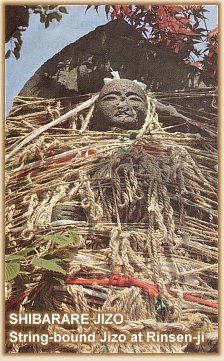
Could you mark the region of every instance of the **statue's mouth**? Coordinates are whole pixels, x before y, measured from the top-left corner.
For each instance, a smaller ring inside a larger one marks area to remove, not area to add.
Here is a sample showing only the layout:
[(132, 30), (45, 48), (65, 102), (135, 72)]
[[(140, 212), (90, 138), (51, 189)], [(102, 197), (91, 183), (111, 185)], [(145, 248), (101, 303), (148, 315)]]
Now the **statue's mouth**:
[(118, 114), (117, 112), (113, 119), (113, 126), (128, 130), (131, 129), (135, 129), (136, 127), (136, 118), (131, 112), (131, 114), (127, 112), (119, 112)]
[(128, 111), (120, 111), (116, 113), (115, 116), (116, 117), (134, 117), (134, 114)]

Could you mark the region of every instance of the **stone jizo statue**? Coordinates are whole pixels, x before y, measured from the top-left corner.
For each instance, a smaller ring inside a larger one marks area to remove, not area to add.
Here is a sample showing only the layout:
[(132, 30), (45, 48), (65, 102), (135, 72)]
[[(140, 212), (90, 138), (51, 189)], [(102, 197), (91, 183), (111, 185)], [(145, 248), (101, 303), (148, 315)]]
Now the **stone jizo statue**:
[(147, 99), (144, 91), (136, 82), (126, 79), (116, 79), (118, 80), (113, 80), (103, 86), (100, 92), (99, 97), (95, 105), (92, 122), (90, 126), (91, 130), (100, 131), (105, 131), (110, 130), (114, 127), (126, 130), (140, 129), (144, 122), (147, 110)]
[[(115, 79), (117, 80), (112, 80), (105, 84), (101, 90), (95, 105), (92, 119), (90, 125), (90, 130), (99, 131), (108, 131), (115, 127), (124, 130), (136, 130), (142, 128), (147, 112), (147, 98), (145, 92), (137, 82), (125, 79)], [(63, 204), (55, 206), (52, 213), (52, 221), (66, 220), (81, 221), (85, 220), (85, 215), (81, 207)]]

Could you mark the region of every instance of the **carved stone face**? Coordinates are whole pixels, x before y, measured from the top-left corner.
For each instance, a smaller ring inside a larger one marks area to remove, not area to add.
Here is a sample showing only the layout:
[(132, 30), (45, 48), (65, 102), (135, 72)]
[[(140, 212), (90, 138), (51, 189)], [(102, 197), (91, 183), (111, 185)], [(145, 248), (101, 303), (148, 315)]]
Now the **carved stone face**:
[(93, 113), (92, 129), (100, 131), (110, 130), (111, 128), (116, 127), (127, 130), (136, 129), (140, 129), (144, 122), (147, 110), (147, 100), (146, 95), (139, 85), (132, 81), (125, 79), (115, 80), (108, 83), (102, 88)]

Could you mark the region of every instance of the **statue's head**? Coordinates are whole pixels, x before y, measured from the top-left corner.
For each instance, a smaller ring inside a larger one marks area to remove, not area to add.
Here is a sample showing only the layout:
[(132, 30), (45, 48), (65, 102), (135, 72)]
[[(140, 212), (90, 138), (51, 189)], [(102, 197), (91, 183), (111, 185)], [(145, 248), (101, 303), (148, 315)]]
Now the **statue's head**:
[(95, 105), (92, 122), (92, 130), (105, 131), (115, 127), (128, 130), (131, 129), (140, 129), (144, 122), (147, 110), (147, 99), (144, 91), (136, 82), (125, 79), (121, 79), (117, 80), (113, 80), (104, 85), (100, 92), (99, 97)]

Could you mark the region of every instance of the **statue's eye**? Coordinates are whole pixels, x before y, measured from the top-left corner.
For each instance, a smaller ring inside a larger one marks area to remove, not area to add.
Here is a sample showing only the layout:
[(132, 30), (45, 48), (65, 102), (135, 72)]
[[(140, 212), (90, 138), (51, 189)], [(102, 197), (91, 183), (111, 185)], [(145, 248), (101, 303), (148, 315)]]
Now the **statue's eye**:
[(108, 95), (102, 98), (104, 99), (102, 100), (107, 101), (111, 101), (116, 100), (119, 98), (115, 95)]
[(135, 101), (142, 102), (142, 99), (141, 98), (137, 96), (131, 95), (130, 97), (129, 95), (129, 100)]
[(118, 92), (110, 92), (112, 93), (105, 94), (101, 99), (101, 101), (105, 101), (103, 100), (107, 101), (118, 100), (120, 96), (120, 93)]
[(116, 95), (109, 95), (102, 100), (116, 100), (117, 99)]

